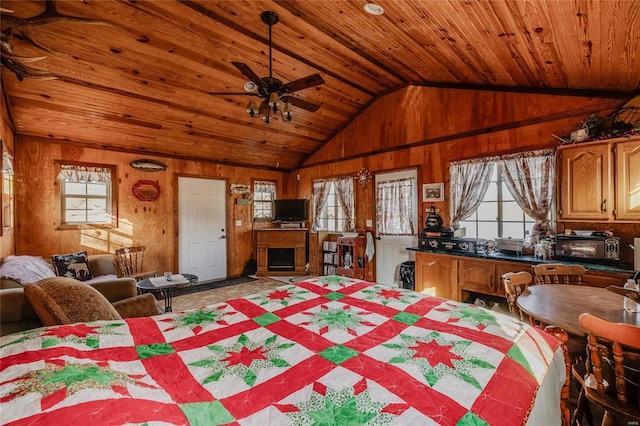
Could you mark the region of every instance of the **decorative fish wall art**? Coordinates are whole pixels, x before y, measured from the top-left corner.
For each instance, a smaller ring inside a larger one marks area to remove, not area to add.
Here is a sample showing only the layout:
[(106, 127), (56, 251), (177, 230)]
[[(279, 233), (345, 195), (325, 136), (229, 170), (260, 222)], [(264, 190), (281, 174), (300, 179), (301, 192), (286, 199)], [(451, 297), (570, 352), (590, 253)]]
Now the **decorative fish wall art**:
[(150, 172), (160, 171), (164, 171), (167, 169), (167, 165), (161, 162), (155, 160), (149, 159), (138, 159), (140, 160), (135, 160), (130, 163), (131, 167), (138, 170)]

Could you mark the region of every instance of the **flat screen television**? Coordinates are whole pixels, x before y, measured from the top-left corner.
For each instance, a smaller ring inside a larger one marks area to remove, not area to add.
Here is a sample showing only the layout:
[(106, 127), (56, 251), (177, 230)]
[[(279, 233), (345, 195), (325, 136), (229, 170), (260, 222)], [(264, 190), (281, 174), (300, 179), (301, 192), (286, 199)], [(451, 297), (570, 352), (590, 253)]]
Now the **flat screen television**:
[(274, 209), (274, 221), (293, 222), (299, 222), (306, 221), (307, 217), (307, 199), (277, 199), (273, 201)]

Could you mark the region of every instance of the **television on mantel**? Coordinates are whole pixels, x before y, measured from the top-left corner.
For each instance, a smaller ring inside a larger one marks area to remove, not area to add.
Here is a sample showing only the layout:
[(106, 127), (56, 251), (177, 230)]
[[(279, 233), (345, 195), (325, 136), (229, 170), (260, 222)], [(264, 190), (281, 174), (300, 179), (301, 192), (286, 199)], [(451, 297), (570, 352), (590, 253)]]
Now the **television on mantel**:
[(281, 222), (304, 222), (307, 218), (307, 199), (277, 199), (273, 201), (274, 211), (274, 221)]

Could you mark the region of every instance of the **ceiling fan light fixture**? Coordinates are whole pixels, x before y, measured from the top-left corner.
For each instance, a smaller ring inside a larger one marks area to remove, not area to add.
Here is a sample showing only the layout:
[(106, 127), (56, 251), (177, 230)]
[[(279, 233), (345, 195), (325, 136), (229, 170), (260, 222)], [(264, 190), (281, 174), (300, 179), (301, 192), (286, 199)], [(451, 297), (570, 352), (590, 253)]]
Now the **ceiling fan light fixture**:
[(269, 106), (276, 110), (280, 102), (280, 100), (277, 92), (272, 92), (269, 97)]
[(314, 113), (321, 106), (298, 98), (290, 98), (291, 93), (317, 86), (325, 83), (321, 75), (317, 73), (286, 83), (273, 76), (272, 33), (272, 27), (280, 21), (278, 15), (272, 11), (266, 11), (261, 14), (261, 21), (269, 26), (269, 35), (269, 75), (265, 77), (260, 77), (245, 63), (231, 61), (231, 65), (237, 68), (248, 81), (243, 86), (245, 93), (237, 92), (207, 92), (211, 95), (241, 95), (254, 96), (262, 99), (258, 107), (254, 101), (248, 103), (246, 110), (250, 118), (261, 117), (266, 125), (270, 124), (271, 119), (280, 117), (283, 121), (291, 121), (293, 115), (292, 100), (294, 100), (297, 107)]
[(293, 114), (292, 107), (290, 102), (285, 102), (284, 105), (282, 113), (283, 113), (283, 117), (288, 121), (291, 121), (292, 119)]
[(363, 7), (366, 12), (372, 15), (378, 16), (384, 14), (384, 9), (380, 6), (374, 3), (366, 3)]
[(258, 114), (257, 106), (255, 101), (251, 100), (252, 101), (249, 101), (247, 108), (247, 113), (252, 117), (256, 117)]

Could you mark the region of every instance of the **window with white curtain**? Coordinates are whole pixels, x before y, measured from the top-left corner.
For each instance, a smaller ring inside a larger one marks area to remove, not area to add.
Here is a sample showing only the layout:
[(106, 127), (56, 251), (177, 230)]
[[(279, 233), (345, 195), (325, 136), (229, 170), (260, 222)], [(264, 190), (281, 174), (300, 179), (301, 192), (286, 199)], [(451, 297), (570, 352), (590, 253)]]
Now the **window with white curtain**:
[(60, 183), (61, 215), (61, 225), (113, 225), (115, 216), (113, 204), (112, 187), (112, 178), (115, 174), (115, 166), (103, 166), (68, 164), (60, 164), (60, 171), (57, 177)]
[(380, 182), (376, 184), (377, 209), (377, 231), (378, 235), (394, 236), (410, 236), (415, 235), (415, 229), (412, 218), (413, 210), (412, 208), (414, 188), (414, 179), (407, 178), (392, 180)]
[(524, 238), (531, 230), (535, 223), (534, 219), (526, 214), (518, 205), (504, 183), (500, 165), (495, 166), (487, 190), (477, 210), (468, 218), (460, 221), (460, 227), (466, 227), (466, 237), (492, 239), (498, 237)]
[(333, 232), (342, 232), (351, 228), (354, 226), (354, 197), (353, 178), (349, 177), (314, 181), (314, 195), (313, 199), (314, 207), (314, 230), (321, 230)]
[[(474, 195), (458, 188), (456, 197), (464, 198), (465, 192), (471, 198), (477, 195), (481, 197), (478, 207), (463, 215), (459, 222), (459, 227), (466, 227), (466, 236), (490, 239), (498, 237), (524, 238), (531, 234), (536, 223), (541, 230), (552, 229), (554, 211), (553, 206), (556, 180), (555, 175), (555, 152), (550, 150), (505, 155), (504, 157), (473, 160), (459, 164), (452, 163), (451, 172), (451, 181), (464, 188), (464, 177), (456, 173), (468, 173), (466, 179), (477, 178), (482, 171), (469, 172), (470, 168), (459, 167), (482, 163), (486, 170), (490, 171), (485, 192)], [(452, 203), (454, 203), (454, 193), (457, 189), (452, 186)]]
[(276, 197), (276, 181), (255, 180), (253, 184), (253, 209), (254, 219), (263, 219), (268, 220), (273, 219), (273, 201)]

